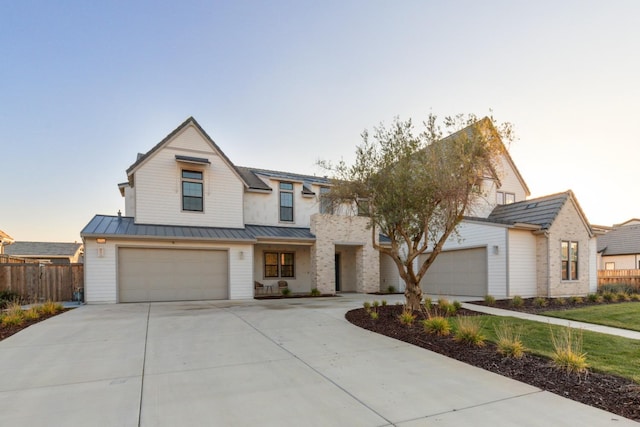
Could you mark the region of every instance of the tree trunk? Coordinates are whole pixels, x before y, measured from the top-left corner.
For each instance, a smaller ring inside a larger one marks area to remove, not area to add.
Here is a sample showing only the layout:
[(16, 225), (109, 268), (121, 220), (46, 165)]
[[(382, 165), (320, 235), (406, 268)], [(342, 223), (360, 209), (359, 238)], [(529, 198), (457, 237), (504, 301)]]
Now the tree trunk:
[(406, 306), (411, 309), (415, 311), (419, 311), (422, 303), (422, 291), (420, 285), (416, 282), (406, 281), (405, 291), (404, 293), (406, 300)]

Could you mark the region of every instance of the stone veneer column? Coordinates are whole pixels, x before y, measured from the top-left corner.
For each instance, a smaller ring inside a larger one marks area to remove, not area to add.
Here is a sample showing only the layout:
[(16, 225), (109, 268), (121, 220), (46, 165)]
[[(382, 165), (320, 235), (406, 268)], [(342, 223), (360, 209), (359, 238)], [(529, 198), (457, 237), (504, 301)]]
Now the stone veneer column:
[(374, 292), (379, 290), (380, 283), (379, 268), (379, 261), (380, 255), (371, 242), (371, 230), (367, 228), (368, 219), (362, 217), (314, 214), (311, 218), (311, 231), (316, 237), (315, 245), (311, 249), (311, 284), (323, 293), (335, 293), (335, 245), (338, 244), (356, 247), (356, 266), (344, 266), (344, 268), (356, 268), (356, 291), (361, 292)]

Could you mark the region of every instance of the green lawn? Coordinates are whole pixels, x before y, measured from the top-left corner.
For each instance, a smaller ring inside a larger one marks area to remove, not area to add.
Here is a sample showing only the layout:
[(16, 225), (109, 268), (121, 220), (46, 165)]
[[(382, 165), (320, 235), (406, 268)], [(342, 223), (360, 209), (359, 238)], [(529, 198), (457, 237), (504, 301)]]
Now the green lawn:
[[(583, 352), (587, 352), (587, 362), (591, 370), (625, 377), (640, 383), (640, 341), (588, 331), (583, 331)], [(557, 331), (562, 327), (548, 324), (509, 317), (487, 316), (481, 316), (483, 320), (483, 331), (488, 340), (495, 341), (495, 327), (505, 321), (520, 329), (522, 342), (530, 352), (539, 355), (550, 357), (553, 351), (550, 333), (550, 327)]]
[(553, 317), (615, 327), (637, 331), (640, 331), (640, 303), (636, 302), (631, 302), (627, 303), (610, 304), (591, 306), (582, 308), (560, 311), (551, 311), (542, 313), (543, 315)]

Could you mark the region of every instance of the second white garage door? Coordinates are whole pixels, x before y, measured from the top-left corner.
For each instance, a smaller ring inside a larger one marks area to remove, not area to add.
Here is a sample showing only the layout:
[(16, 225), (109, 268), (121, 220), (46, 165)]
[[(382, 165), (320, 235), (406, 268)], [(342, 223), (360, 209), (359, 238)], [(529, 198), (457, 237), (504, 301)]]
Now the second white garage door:
[(221, 250), (130, 248), (118, 248), (118, 285), (120, 302), (176, 301), (222, 299), (228, 299), (228, 252)]
[[(486, 296), (488, 290), (487, 281), (487, 253), (486, 248), (469, 249), (441, 252), (437, 257), (434, 263), (429, 269), (421, 282), (422, 289), (427, 293), (434, 295)], [(420, 259), (424, 260), (427, 255), (422, 255)]]

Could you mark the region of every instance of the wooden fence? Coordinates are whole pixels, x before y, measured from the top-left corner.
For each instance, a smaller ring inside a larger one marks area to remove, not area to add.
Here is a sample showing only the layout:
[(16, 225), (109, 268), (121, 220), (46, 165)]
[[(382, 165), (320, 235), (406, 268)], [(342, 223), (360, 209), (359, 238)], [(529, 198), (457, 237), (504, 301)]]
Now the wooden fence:
[(64, 265), (48, 264), (42, 265), (31, 263), (1, 263), (0, 268), (0, 291), (6, 290), (18, 293), (24, 299), (31, 302), (40, 302), (49, 300), (56, 301), (72, 301), (78, 296), (73, 294), (84, 287), (84, 281), (83, 264), (72, 264)]
[(615, 284), (623, 284), (640, 288), (640, 270), (598, 270), (598, 286), (608, 285)]
[(16, 257), (5, 254), (0, 254), (0, 264), (5, 263), (17, 264), (32, 263), (38, 263), (38, 261), (29, 259)]

